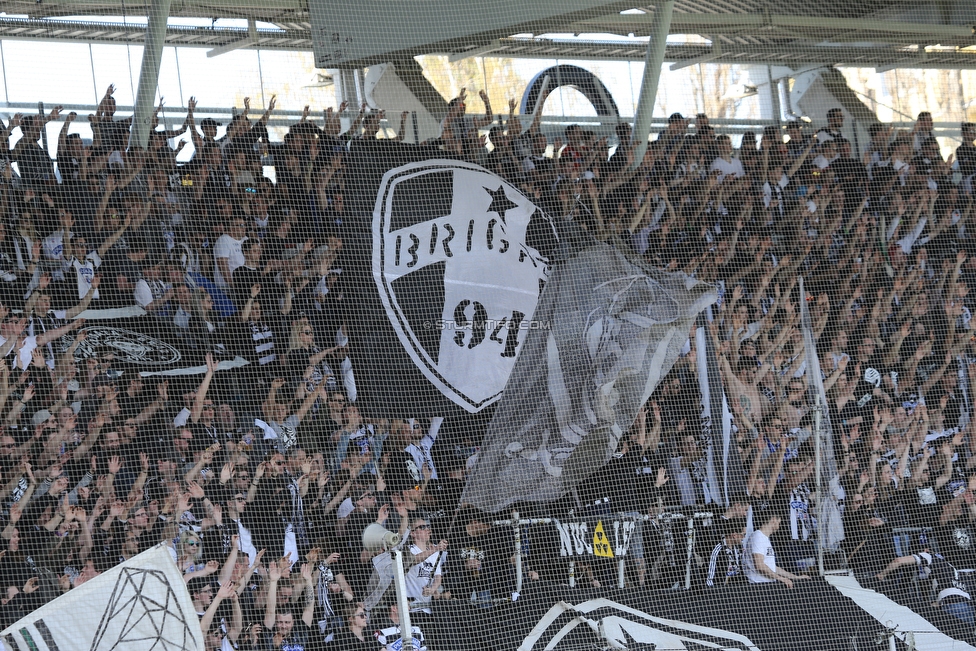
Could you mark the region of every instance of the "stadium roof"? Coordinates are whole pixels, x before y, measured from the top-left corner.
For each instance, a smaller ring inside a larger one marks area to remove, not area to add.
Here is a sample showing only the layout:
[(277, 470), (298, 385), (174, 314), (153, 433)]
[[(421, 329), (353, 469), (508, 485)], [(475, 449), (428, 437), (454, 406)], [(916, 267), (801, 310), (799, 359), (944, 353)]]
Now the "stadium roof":
[[(813, 4), (781, 0), (677, 0), (669, 33), (692, 37), (682, 44), (670, 39), (665, 57), (668, 61), (770, 64), (797, 67), (835, 64), (866, 67), (976, 68), (976, 2), (957, 0), (906, 2), (886, 0), (824, 0)], [(483, 55), (528, 58), (643, 60), (654, 6), (608, 3), (601, 7), (474, 34), (453, 35), (379, 56), (365, 56), (352, 63), (362, 65), (423, 54), (445, 53), (457, 58)], [(166, 45), (215, 48), (217, 53), (239, 48), (312, 50), (312, 27), (307, 0), (185, 0), (172, 3)], [(0, 38), (107, 43), (141, 43), (145, 38), (147, 4), (135, 5), (118, 0), (0, 0)], [(181, 26), (172, 18), (193, 18), (215, 21), (228, 18), (247, 19), (247, 27)], [(559, 0), (546, 0), (546, 4), (558, 8)]]

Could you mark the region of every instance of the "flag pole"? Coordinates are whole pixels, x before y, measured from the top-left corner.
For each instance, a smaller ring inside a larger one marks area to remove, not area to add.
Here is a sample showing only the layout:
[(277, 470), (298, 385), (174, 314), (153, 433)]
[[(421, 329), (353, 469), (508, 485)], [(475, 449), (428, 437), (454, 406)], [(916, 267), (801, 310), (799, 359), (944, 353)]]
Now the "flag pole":
[(815, 458), (817, 501), (817, 550), (818, 568), (820, 576), (824, 576), (824, 561), (823, 548), (824, 496), (822, 482), (822, 428), (823, 404), (818, 391), (816, 398), (814, 418)]

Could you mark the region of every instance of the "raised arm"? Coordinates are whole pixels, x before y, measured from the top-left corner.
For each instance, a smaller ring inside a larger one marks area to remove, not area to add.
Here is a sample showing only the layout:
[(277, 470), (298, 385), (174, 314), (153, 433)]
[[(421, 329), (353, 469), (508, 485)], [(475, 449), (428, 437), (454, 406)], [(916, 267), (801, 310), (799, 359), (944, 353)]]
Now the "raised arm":
[(787, 172), (788, 177), (792, 178), (801, 167), (817, 142), (815, 138), (812, 137), (808, 145)]
[(228, 582), (222, 585), (214, 597), (210, 605), (200, 621), (201, 630), (204, 636), (210, 631), (216, 611), (224, 599), (232, 599), (235, 603), (237, 614), (240, 614), (240, 606), (237, 602), (237, 595), (235, 586), (232, 582)]
[(76, 318), (88, 308), (100, 284), (101, 276), (96, 274), (93, 278), (88, 290), (83, 298), (77, 304), (66, 311), (66, 319), (71, 320)]
[(187, 113), (185, 121), (187, 128), (190, 133), (192, 142), (196, 153), (202, 149), (203, 143), (202, 136), (196, 131), (194, 113), (197, 103), (196, 98), (191, 96), (187, 103)]
[(47, 331), (37, 337), (37, 346), (40, 347), (58, 339), (63, 336), (85, 325), (85, 319), (76, 319), (70, 323), (55, 329)]
[(306, 626), (312, 626), (316, 592), (314, 583), (312, 578), (311, 567), (307, 564), (301, 565), (301, 575), (305, 582), (305, 586), (304, 595), (305, 603), (302, 615), (302, 619)]
[(297, 416), (299, 422), (303, 421), (307, 413), (319, 397), (325, 398), (327, 389), (324, 384), (316, 390), (312, 392), (307, 396), (295, 415)]
[(72, 112), (66, 115), (64, 123), (59, 133), (57, 154), (60, 168), (60, 160), (62, 153), (66, 151), (66, 143), (71, 123), (76, 119), (78, 113)]
[(277, 99), (276, 95), (272, 95), (270, 99), (267, 107), (265, 111), (260, 118), (257, 123), (266, 126), (269, 120), (271, 115), (275, 108)]
[(473, 123), (476, 128), (480, 128), (488, 125), (492, 123), (494, 119), (489, 98), (485, 90), (478, 91), (485, 108), (485, 115), (482, 117), (472, 119)]
[(271, 630), (274, 626), (276, 615), (277, 589), (277, 584), (281, 577), (281, 570), (279, 566), (280, 561), (274, 561), (269, 564), (268, 577), (268, 591), (264, 617), (263, 622), (265, 628)]
[(119, 240), (132, 222), (132, 215), (126, 215), (121, 228), (110, 235), (109, 235), (98, 249), (98, 257), (103, 257)]
[(207, 370), (204, 378), (196, 391), (194, 402), (191, 412), (190, 421), (195, 424), (199, 422), (208, 391), (216, 369), (216, 364), (211, 353), (206, 353), (206, 360)]

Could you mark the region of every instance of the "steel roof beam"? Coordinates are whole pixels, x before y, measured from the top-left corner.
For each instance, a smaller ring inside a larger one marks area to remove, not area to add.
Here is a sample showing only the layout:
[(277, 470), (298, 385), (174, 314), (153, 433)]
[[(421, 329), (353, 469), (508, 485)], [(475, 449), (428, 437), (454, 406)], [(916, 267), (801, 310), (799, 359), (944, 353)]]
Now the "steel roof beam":
[[(930, 40), (934, 38), (963, 39), (975, 41), (971, 25), (947, 25), (905, 22), (891, 22), (883, 20), (856, 18), (724, 13), (705, 14), (675, 13), (669, 34), (719, 34), (729, 32), (735, 33), (747, 29), (753, 32), (778, 28), (813, 30), (822, 34), (829, 32), (862, 32), (909, 35)], [(603, 32), (623, 34), (645, 32), (652, 25), (652, 16), (648, 14), (617, 14), (599, 18), (580, 21), (570, 26), (574, 33), (586, 32), (597, 33)]]

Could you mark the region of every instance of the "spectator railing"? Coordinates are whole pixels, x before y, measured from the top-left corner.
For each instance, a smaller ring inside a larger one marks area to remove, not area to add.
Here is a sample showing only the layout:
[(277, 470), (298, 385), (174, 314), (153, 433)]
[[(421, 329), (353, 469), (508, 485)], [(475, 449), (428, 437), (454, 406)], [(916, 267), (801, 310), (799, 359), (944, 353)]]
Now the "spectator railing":
[[(595, 516), (582, 519), (605, 522), (608, 529), (611, 523), (631, 523), (656, 521), (663, 524), (672, 524), (682, 521), (686, 521), (685, 536), (685, 560), (684, 589), (690, 589), (692, 580), (692, 570), (694, 557), (695, 523), (700, 522), (702, 526), (709, 526), (715, 514), (707, 511), (696, 511), (691, 514), (668, 511), (652, 515), (637, 515), (622, 513), (614, 513), (604, 516)], [(517, 511), (513, 511), (511, 518), (492, 521), (492, 527), (511, 527), (514, 550), (515, 582), (515, 593), (520, 593), (524, 582), (522, 550), (523, 527), (531, 527), (540, 525), (559, 526), (559, 521), (554, 518), (522, 518)], [(613, 554), (617, 560), (617, 589), (624, 589), (626, 584), (626, 551), (622, 554)], [(568, 560), (568, 582), (570, 587), (576, 587), (575, 560)], [(645, 551), (647, 546), (645, 538)]]

